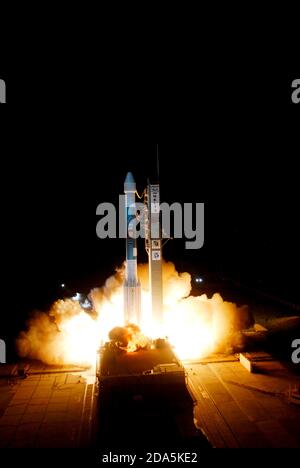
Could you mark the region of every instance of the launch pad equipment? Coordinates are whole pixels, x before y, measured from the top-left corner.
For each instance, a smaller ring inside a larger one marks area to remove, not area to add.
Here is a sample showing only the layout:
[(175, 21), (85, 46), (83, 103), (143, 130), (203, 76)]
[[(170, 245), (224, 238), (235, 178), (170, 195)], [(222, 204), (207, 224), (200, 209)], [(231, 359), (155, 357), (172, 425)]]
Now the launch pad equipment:
[(145, 239), (146, 243), (146, 250), (148, 254), (149, 262), (149, 279), (152, 314), (153, 318), (157, 324), (161, 324), (163, 319), (163, 302), (162, 279), (162, 249), (161, 226), (160, 203), (160, 188), (159, 184), (151, 184), (149, 183), (145, 193), (146, 217)]
[(194, 401), (186, 385), (186, 374), (185, 370), (175, 356), (167, 341), (165, 345), (130, 353), (115, 348), (112, 343), (108, 343), (101, 349), (98, 369), (97, 371), (99, 390), (98, 412), (99, 428), (99, 445), (114, 447), (157, 447), (170, 444), (176, 446), (182, 443), (185, 445), (202, 442), (200, 434), (193, 422)]

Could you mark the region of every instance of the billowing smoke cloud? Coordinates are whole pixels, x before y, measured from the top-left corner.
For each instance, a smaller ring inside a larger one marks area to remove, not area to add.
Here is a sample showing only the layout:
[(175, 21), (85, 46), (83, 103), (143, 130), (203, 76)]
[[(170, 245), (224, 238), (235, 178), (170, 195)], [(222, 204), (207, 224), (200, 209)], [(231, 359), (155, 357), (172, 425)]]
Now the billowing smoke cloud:
[[(147, 335), (155, 338), (167, 336), (179, 356), (184, 359), (201, 357), (217, 351), (229, 351), (236, 340), (240, 330), (250, 327), (254, 323), (246, 305), (240, 308), (235, 304), (224, 301), (218, 292), (210, 298), (203, 294), (197, 297), (191, 296), (191, 276), (187, 273), (178, 273), (173, 263), (163, 262), (164, 322), (162, 329), (156, 328), (151, 321), (148, 270), (148, 265), (139, 265), (138, 272), (142, 287), (142, 299), (143, 319), (141, 335), (136, 335), (134, 342)], [(107, 340), (112, 329), (116, 327), (124, 327), (123, 310), (123, 288), (124, 266), (108, 279), (103, 287), (93, 289), (90, 294), (94, 309), (94, 314), (85, 312), (78, 302), (72, 299), (60, 300), (54, 303), (49, 313), (35, 312), (29, 321), (27, 330), (20, 335), (17, 342), (20, 356), (37, 359), (50, 364), (70, 363), (75, 364), (94, 364), (99, 345)]]
[(40, 360), (48, 364), (61, 364), (65, 363), (90, 365), (91, 359), (95, 359), (94, 351), (97, 340), (97, 329), (95, 319), (84, 311), (78, 302), (71, 299), (55, 301), (49, 313), (39, 312), (34, 312), (28, 323), (27, 330), (21, 333), (17, 340), (17, 345), (20, 356)]
[(251, 314), (247, 306), (238, 307), (235, 303), (224, 301), (219, 293), (215, 293), (211, 299), (204, 294), (196, 297), (191, 295), (191, 275), (187, 273), (178, 273), (173, 263), (164, 261), (163, 270), (164, 308), (164, 325), (165, 331), (171, 343), (174, 343), (175, 349), (179, 356), (183, 359), (202, 357), (214, 352), (231, 352), (233, 344), (240, 343), (241, 337), (239, 332), (252, 326), (254, 322)]
[(115, 274), (107, 279), (103, 287), (93, 289), (89, 295), (94, 307), (93, 313), (88, 313), (83, 309), (78, 301), (72, 299), (58, 300), (52, 306), (49, 312), (34, 311), (27, 324), (27, 330), (22, 332), (17, 340), (17, 347), (20, 357), (40, 360), (48, 364), (64, 364), (93, 365), (96, 360), (96, 352), (101, 342), (115, 323), (123, 324), (122, 319), (122, 290), (124, 267), (116, 270)]

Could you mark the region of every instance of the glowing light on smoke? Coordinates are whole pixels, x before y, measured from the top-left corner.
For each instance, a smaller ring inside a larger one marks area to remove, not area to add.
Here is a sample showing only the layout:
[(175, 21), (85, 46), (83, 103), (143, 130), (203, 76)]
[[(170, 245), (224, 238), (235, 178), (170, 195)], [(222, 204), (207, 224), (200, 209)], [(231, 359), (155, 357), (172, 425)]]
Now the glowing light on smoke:
[(76, 293), (75, 296), (72, 297), (72, 299), (76, 301), (80, 301), (81, 299), (81, 294), (80, 293)]
[(68, 363), (92, 365), (96, 363), (96, 357), (95, 350), (97, 349), (99, 341), (99, 333), (94, 321), (91, 317), (84, 312), (80, 312), (80, 313), (61, 323), (60, 332), (62, 335), (62, 347), (61, 351), (63, 356), (63, 361)]
[[(163, 263), (164, 317), (163, 324), (153, 323), (151, 312), (147, 265), (139, 265), (139, 276), (142, 287), (142, 309), (141, 332), (133, 333), (127, 350), (132, 352), (149, 337), (153, 339), (167, 337), (180, 359), (196, 359), (218, 351), (229, 349), (238, 331), (251, 325), (251, 318), (246, 307), (238, 308), (235, 304), (226, 302), (217, 293), (210, 299), (203, 295), (197, 297), (191, 296), (191, 276), (187, 273), (178, 273), (172, 263)], [(94, 364), (96, 359), (96, 352), (100, 345), (108, 340), (110, 332), (114, 327), (124, 327), (123, 304), (123, 268), (112, 277), (108, 278), (104, 287), (91, 290), (90, 297), (94, 310), (93, 314), (84, 310), (79, 301), (79, 293), (72, 299), (60, 300), (53, 304), (49, 314), (37, 313), (29, 320), (28, 329), (19, 336), (18, 345), (20, 355), (42, 360), (47, 363)]]

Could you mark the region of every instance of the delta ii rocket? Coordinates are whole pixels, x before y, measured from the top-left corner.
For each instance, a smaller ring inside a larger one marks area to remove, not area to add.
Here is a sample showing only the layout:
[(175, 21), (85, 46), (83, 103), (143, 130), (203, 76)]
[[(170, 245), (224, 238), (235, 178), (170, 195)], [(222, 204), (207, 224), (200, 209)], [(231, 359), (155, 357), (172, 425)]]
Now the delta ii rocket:
[(137, 269), (137, 242), (135, 233), (136, 207), (135, 201), (136, 189), (136, 184), (133, 176), (131, 172), (129, 172), (126, 177), (124, 185), (126, 216), (126, 230), (127, 234), (126, 243), (126, 264), (124, 284), (124, 313), (125, 323), (132, 323), (140, 325), (141, 319), (141, 286), (138, 278)]

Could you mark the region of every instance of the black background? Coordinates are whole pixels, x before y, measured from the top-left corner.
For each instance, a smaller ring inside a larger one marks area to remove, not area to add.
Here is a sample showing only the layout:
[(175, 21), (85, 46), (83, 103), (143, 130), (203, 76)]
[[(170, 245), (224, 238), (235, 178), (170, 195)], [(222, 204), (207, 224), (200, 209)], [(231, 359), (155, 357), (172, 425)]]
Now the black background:
[[(108, 66), (112, 60), (101, 67), (80, 67), (59, 61), (55, 68), (43, 62), (30, 66), (3, 66), (0, 76), (7, 82), (7, 104), (1, 107), (1, 151), (2, 171), (1, 196), (3, 289), (2, 296), (5, 319), (1, 325), (1, 334), (12, 339), (33, 308), (46, 309), (50, 303), (62, 294), (60, 284), (65, 282), (72, 291), (88, 292), (92, 287), (101, 285), (124, 259), (124, 240), (101, 240), (96, 237), (96, 206), (102, 202), (117, 202), (127, 172), (132, 171), (136, 179), (138, 191), (143, 192), (147, 179), (156, 169), (156, 144), (148, 141), (160, 141), (161, 188), (162, 202), (205, 202), (205, 246), (197, 251), (185, 251), (184, 241), (172, 241), (165, 246), (164, 258), (175, 262), (178, 269), (203, 274), (216, 273), (257, 286), (299, 304), (299, 225), (298, 165), (299, 149), (299, 106), (291, 102), (291, 82), (300, 75), (287, 61), (266, 61), (262, 58), (244, 61), (192, 64), (184, 60), (167, 67), (162, 61), (159, 76), (152, 67), (141, 66), (136, 76), (128, 62), (122, 70)], [(146, 256), (140, 247), (140, 261), (146, 261)]]

